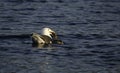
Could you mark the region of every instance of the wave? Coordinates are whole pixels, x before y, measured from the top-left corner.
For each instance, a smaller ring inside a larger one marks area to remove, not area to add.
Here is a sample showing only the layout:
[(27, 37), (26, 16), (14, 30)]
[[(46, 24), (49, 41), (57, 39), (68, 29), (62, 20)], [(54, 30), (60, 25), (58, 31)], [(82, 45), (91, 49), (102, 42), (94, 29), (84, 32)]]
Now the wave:
[(2, 34), (0, 34), (0, 39), (4, 39), (11, 38), (31, 38), (29, 37), (33, 34), (16, 34), (18, 35), (10, 34), (12, 35), (8, 34), (10, 35)]
[[(83, 39), (101, 39), (114, 38), (120, 38), (120, 34), (73, 34), (72, 33), (73, 37)], [(70, 33), (70, 35), (71, 35), (71, 34)]]

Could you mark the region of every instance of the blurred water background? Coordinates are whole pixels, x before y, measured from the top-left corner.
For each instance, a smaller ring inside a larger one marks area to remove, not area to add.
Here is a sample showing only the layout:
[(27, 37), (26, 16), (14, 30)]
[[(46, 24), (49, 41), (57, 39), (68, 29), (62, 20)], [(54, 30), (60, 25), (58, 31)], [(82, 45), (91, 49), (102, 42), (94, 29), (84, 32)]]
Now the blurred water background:
[[(120, 73), (120, 0), (0, 0), (0, 73)], [(54, 45), (50, 47), (41, 48), (33, 47), (31, 46), (32, 40), (31, 42), (30, 34), (33, 32), (40, 33), (40, 30), (44, 27), (49, 27), (56, 31), (58, 34), (59, 38), (63, 40), (65, 44), (63, 45)]]

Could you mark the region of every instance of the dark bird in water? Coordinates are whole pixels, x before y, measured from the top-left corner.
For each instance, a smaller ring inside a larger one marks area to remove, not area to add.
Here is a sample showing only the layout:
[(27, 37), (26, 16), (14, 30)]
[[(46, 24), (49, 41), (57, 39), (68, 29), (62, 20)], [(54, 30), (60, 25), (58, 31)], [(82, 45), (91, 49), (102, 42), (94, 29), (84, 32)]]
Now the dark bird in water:
[(33, 46), (36, 46), (41, 44), (44, 45), (57, 44), (64, 44), (62, 43), (64, 42), (59, 39), (58, 38), (57, 34), (55, 33), (56, 32), (49, 28), (43, 28), (41, 34), (42, 35), (40, 35), (36, 33), (32, 33), (32, 42)]

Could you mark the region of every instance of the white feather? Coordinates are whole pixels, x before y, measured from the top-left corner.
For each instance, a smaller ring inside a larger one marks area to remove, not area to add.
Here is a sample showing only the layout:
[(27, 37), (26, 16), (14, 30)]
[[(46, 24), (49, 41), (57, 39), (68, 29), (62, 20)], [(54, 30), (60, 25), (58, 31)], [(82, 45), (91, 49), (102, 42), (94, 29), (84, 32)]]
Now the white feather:
[(41, 33), (43, 34), (41, 35), (46, 35), (50, 37), (52, 40), (51, 34), (50, 36), (51, 32), (55, 32), (49, 28), (43, 28)]

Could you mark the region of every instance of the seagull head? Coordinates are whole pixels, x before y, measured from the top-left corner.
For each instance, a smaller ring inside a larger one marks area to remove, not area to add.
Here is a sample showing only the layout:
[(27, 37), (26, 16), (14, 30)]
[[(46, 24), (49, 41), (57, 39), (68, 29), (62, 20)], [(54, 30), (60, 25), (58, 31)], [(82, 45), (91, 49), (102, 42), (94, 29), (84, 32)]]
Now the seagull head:
[(57, 39), (57, 34), (55, 33), (56, 32), (49, 28), (43, 28), (42, 31), (42, 35), (44, 35), (48, 36), (52, 39)]

